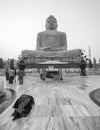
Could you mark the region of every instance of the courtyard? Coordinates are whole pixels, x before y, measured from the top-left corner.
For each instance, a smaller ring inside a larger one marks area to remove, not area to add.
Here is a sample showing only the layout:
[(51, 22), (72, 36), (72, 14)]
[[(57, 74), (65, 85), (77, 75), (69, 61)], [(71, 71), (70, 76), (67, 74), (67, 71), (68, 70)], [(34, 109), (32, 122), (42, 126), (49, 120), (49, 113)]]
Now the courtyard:
[[(41, 80), (38, 73), (34, 72), (34, 73), (27, 74), (24, 78), (24, 83), (23, 85), (19, 85), (18, 81), (11, 85), (7, 83), (6, 84), (5, 77), (0, 77), (1, 81), (4, 81), (5, 87), (6, 88), (11, 88), (16, 91), (16, 95), (17, 95), (15, 100), (0, 116), (0, 130), (100, 130), (100, 108), (97, 104), (93, 102), (89, 96), (89, 93), (96, 89), (100, 88), (100, 75), (90, 75), (83, 77), (80, 76), (79, 73), (75, 74), (63, 74), (63, 81), (57, 81), (49, 78), (44, 81)], [(15, 102), (22, 94), (27, 94), (33, 96), (35, 101), (35, 105), (32, 109), (30, 114), (25, 118), (23, 118), (13, 121), (11, 115), (14, 111), (12, 107)]]

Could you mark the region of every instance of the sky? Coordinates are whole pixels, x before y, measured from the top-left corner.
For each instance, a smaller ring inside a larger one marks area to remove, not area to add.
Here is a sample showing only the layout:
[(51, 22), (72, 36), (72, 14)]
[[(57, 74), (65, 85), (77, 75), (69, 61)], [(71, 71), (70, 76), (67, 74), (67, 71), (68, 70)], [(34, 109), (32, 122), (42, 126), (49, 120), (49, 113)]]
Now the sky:
[(26, 49), (29, 50), (35, 50), (36, 48), (37, 33), (38, 33), (45, 30), (45, 24), (46, 20), (49, 15), (53, 15), (56, 17), (58, 24), (58, 31), (61, 31), (66, 33), (67, 37), (68, 50), (75, 49), (81, 49), (85, 50), (87, 57), (89, 57), (88, 54), (89, 47), (90, 45), (91, 53), (91, 58), (96, 58), (98, 62), (100, 55), (100, 50), (99, 52), (100, 46), (100, 0), (0, 0), (0, 55), (3, 59), (14, 58), (18, 58), (21, 53), (21, 51)]

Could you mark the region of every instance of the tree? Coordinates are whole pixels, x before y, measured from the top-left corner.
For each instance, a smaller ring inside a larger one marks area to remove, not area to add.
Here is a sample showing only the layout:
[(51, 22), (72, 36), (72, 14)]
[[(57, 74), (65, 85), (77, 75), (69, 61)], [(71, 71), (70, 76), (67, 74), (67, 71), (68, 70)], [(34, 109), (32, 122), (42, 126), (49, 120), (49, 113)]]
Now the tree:
[(89, 68), (92, 68), (93, 66), (92, 62), (89, 58)]
[(3, 68), (3, 60), (4, 59), (0, 58), (0, 68)]
[(25, 70), (26, 64), (25, 66), (24, 60), (20, 60), (19, 65), (18, 63), (18, 68), (22, 70)]
[(99, 59), (99, 64), (100, 62), (100, 57)]
[(11, 59), (10, 62), (10, 68), (13, 69), (14, 69), (14, 59)]

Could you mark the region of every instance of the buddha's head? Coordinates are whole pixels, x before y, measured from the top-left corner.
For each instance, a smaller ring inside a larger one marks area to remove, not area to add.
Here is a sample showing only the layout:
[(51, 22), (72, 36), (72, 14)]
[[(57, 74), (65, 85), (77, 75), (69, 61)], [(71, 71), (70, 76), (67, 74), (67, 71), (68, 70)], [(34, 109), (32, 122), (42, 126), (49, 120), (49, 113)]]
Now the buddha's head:
[(46, 26), (46, 30), (57, 30), (57, 26), (58, 27), (56, 18), (52, 15), (51, 15), (47, 18), (45, 28)]

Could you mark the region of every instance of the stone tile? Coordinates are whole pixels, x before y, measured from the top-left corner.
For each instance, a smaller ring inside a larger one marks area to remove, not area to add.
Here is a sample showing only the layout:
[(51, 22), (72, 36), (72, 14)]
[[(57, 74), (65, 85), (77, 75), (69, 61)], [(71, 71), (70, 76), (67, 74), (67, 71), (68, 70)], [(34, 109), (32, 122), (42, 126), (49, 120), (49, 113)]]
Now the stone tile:
[[(41, 81), (39, 77), (34, 76), (30, 76), (30, 78), (28, 74), (28, 78), (27, 75), (24, 80), (24, 84), (20, 86), (17, 83), (12, 86), (14, 89), (14, 85), (17, 89), (16, 90), (18, 93), (17, 98), (22, 94), (24, 93), (29, 94), (33, 96), (35, 100), (35, 105), (32, 110), (29, 116), (25, 118), (23, 118), (14, 122), (12, 120), (11, 114), (13, 111), (12, 107), (13, 103), (1, 116), (0, 114), (0, 130), (29, 130), (77, 130), (100, 130), (100, 109), (89, 97), (89, 92), (95, 89), (100, 87), (100, 77), (98, 76), (91, 76), (85, 77), (83, 78), (79, 76), (65, 77), (63, 81), (62, 82), (48, 81), (50, 80), (45, 81)], [(84, 89), (81, 88), (83, 87)]]

